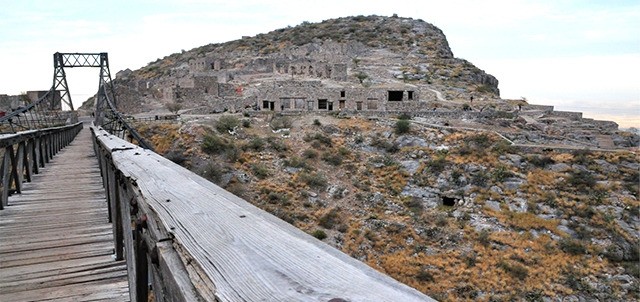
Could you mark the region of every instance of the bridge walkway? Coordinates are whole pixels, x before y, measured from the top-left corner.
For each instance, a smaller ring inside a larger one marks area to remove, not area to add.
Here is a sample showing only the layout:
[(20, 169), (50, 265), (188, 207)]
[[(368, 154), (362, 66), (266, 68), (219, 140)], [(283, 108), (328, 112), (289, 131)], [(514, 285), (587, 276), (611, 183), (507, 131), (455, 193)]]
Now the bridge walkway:
[(0, 301), (129, 301), (126, 262), (114, 260), (113, 253), (114, 245), (112, 227), (108, 220), (108, 209), (97, 160), (93, 152), (90, 129), (86, 126), (70, 145), (58, 153), (45, 168), (41, 169), (31, 183), (25, 183), (21, 194), (10, 197), (9, 207), (0, 212)]

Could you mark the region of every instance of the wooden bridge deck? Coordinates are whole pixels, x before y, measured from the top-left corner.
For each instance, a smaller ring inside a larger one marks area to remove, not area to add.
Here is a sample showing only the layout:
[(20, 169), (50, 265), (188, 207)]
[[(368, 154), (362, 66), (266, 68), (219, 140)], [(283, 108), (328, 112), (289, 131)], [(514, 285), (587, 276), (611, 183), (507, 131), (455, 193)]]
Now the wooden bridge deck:
[(22, 194), (10, 197), (9, 206), (0, 213), (0, 301), (129, 301), (126, 263), (114, 260), (112, 226), (108, 222), (108, 210), (97, 161), (93, 153), (90, 130), (86, 128), (81, 131), (73, 142), (59, 153), (31, 182), (24, 185)]

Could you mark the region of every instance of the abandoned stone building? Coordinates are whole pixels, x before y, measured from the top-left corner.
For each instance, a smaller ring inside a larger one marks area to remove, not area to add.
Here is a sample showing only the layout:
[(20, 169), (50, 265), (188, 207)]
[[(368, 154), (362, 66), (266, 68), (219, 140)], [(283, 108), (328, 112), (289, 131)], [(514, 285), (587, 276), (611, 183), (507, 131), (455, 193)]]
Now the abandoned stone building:
[(279, 111), (340, 111), (344, 110), (357, 111), (364, 110), (369, 111), (402, 110), (424, 110), (428, 109), (428, 103), (420, 100), (421, 92), (419, 87), (407, 84), (390, 84), (367, 87), (342, 86), (330, 87), (325, 86), (319, 81), (278, 81), (271, 84), (263, 85), (258, 89), (256, 97), (257, 105), (260, 110)]
[(348, 80), (348, 64), (334, 60), (330, 61), (315, 61), (311, 59), (278, 57), (255, 57), (248, 60), (234, 60), (210, 55), (189, 60), (187, 64), (172, 70), (172, 77), (161, 83), (142, 82), (137, 84), (136, 90), (146, 95), (151, 95), (169, 102), (197, 102), (211, 106), (213, 110), (240, 110), (249, 106), (259, 110), (282, 111), (323, 111), (360, 110), (373, 111), (396, 110), (431, 110), (424, 98), (433, 99), (432, 93), (414, 85), (402, 83), (390, 83), (373, 85), (365, 87), (359, 83)]
[[(7, 94), (0, 95), (0, 111), (5, 112), (9, 112), (27, 104), (34, 102), (46, 95), (50, 91), (26, 91), (28, 92), (18, 95), (5, 95)], [(54, 98), (50, 99), (49, 104), (49, 110), (62, 110), (62, 106), (61, 97), (60, 91), (55, 91)]]

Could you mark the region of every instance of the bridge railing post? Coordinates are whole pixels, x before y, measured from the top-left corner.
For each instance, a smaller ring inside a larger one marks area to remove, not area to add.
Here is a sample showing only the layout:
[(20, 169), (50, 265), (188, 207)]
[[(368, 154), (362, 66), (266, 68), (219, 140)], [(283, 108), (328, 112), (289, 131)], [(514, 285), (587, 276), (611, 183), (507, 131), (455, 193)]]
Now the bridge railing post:
[(3, 154), (2, 159), (2, 163), (0, 169), (1, 184), (2, 186), (0, 194), (0, 209), (4, 209), (8, 205), (8, 201), (10, 180), (11, 164), (9, 147), (6, 147)]

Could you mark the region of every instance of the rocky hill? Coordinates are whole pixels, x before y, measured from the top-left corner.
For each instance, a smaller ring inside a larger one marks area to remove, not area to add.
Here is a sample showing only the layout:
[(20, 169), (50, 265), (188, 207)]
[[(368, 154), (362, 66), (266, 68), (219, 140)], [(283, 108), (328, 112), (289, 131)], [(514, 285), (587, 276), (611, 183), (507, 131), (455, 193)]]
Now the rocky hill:
[[(180, 103), (182, 108), (203, 113), (213, 110), (237, 110), (259, 103), (264, 98), (279, 98), (284, 96), (270, 96), (262, 87), (277, 85), (282, 82), (299, 82), (308, 91), (313, 85), (325, 88), (399, 89), (416, 91), (415, 101), (437, 100), (432, 88), (441, 91), (445, 97), (467, 99), (472, 95), (494, 99), (499, 97), (498, 82), (496, 78), (479, 69), (468, 61), (454, 57), (441, 30), (425, 21), (399, 17), (359, 16), (327, 20), (320, 23), (304, 23), (295, 27), (279, 29), (268, 33), (219, 44), (212, 44), (168, 56), (151, 63), (140, 70), (119, 72), (116, 79), (119, 89), (119, 107), (123, 112), (138, 113), (161, 109), (168, 103)], [(316, 93), (308, 97), (324, 98)], [(363, 99), (372, 98), (363, 95)]]
[(433, 127), (419, 118), (401, 120), (309, 114), (301, 116), (221, 114), (169, 122), (140, 123), (140, 131), (155, 144), (157, 151), (250, 202), (375, 268), (439, 300), (448, 301), (580, 301), (584, 300), (617, 301), (633, 300), (638, 293), (640, 276), (639, 257), (640, 204), (639, 199), (640, 166), (637, 153), (626, 151), (611, 152), (515, 147), (493, 132)]
[[(225, 43), (208, 45), (160, 59), (139, 70), (119, 72), (116, 80), (120, 109), (138, 118), (137, 126), (161, 154), (207, 178), (248, 201), (379, 270), (440, 300), (527, 301), (633, 300), (639, 291), (640, 165), (637, 151), (638, 135), (618, 130), (616, 123), (582, 118), (580, 113), (555, 111), (552, 106), (529, 105), (525, 100), (500, 100), (497, 80), (467, 61), (454, 57), (441, 30), (424, 21), (398, 17), (360, 16), (307, 23)], [(182, 114), (177, 120), (162, 121), (170, 110)], [(159, 121), (143, 122), (140, 118), (146, 116)]]

